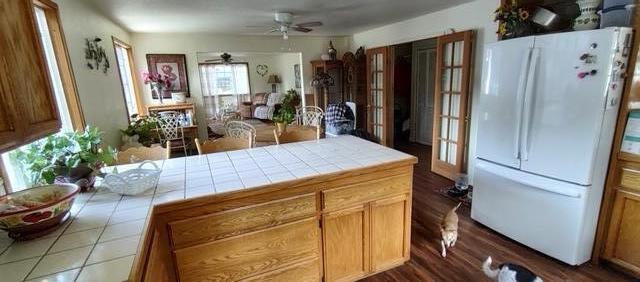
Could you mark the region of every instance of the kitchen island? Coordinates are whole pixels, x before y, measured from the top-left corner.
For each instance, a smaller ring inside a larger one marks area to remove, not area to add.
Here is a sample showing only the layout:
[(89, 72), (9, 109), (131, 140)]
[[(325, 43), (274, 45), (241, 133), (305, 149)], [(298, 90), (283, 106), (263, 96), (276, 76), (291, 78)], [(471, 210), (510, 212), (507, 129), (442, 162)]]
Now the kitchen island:
[[(123, 277), (135, 281), (269, 280), (274, 281), (351, 281), (401, 265), (409, 259), (412, 175), (415, 157), (351, 136), (342, 137), (174, 159), (157, 162), (163, 170), (156, 188), (138, 196), (120, 196), (101, 189), (91, 195), (81, 197), (74, 209), (75, 219), (59, 231), (52, 244), (29, 273), (28, 279), (54, 274), (61, 281), (118, 281)], [(52, 260), (58, 253), (49, 253), (66, 236), (72, 236), (89, 228), (96, 228), (98, 236), (85, 247), (76, 247), (71, 251), (82, 249), (81, 260), (65, 266)], [(106, 220), (98, 220), (96, 207), (104, 208), (108, 214)], [(118, 252), (99, 263), (100, 252), (105, 253)], [(134, 166), (118, 166), (120, 171)], [(114, 249), (104, 248), (111, 242)], [(117, 243), (127, 238), (127, 244)]]

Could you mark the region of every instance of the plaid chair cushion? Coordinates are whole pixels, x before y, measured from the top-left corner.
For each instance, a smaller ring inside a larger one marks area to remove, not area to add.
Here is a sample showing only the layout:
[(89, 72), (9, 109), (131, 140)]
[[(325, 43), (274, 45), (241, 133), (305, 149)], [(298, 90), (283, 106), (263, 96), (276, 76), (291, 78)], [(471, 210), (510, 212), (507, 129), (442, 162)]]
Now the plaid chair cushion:
[(348, 120), (352, 121), (355, 120), (354, 114), (350, 108), (345, 104), (331, 104), (327, 105), (327, 108), (325, 116), (325, 121), (327, 125), (331, 125)]

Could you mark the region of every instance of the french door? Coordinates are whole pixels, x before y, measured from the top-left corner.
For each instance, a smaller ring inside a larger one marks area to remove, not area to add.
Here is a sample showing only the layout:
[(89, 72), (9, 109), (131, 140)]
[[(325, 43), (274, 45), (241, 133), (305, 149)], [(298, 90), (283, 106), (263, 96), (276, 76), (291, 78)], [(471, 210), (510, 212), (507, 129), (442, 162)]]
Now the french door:
[(382, 145), (393, 147), (393, 113), (388, 111), (393, 111), (393, 97), (392, 93), (393, 77), (393, 60), (390, 59), (393, 55), (392, 47), (387, 46), (366, 50), (366, 55), (367, 61), (366, 65), (367, 81), (367, 131), (377, 137)]
[(473, 31), (464, 31), (437, 37), (437, 56), (436, 79), (434, 103), (433, 135), (432, 158), (431, 168), (433, 172), (453, 180), (457, 174), (465, 170), (467, 124), (469, 119), (467, 111), (469, 92), (472, 59)]

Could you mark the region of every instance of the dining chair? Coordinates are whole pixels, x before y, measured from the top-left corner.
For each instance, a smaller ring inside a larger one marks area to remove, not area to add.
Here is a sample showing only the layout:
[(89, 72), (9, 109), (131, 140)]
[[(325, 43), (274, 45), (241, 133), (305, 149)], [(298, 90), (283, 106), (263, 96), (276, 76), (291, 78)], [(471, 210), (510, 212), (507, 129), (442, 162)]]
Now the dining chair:
[(324, 116), (324, 111), (320, 107), (314, 106), (304, 106), (297, 109), (296, 116), (296, 124), (304, 126), (311, 126), (320, 127), (322, 124), (322, 120)]
[(289, 128), (283, 132), (279, 132), (274, 128), (273, 132), (277, 145), (288, 143), (304, 141), (316, 140), (320, 140), (320, 127), (310, 126), (301, 127)]
[(172, 111), (166, 111), (159, 114), (158, 120), (158, 124), (160, 128), (159, 133), (159, 137), (162, 143), (167, 143), (167, 150), (171, 151), (173, 149), (182, 148), (186, 157), (187, 155), (187, 143), (185, 140), (184, 130), (182, 122), (183, 122), (183, 117), (180, 112)]
[(216, 135), (225, 135), (226, 131), (225, 126), (227, 122), (232, 121), (241, 121), (243, 118), (239, 113), (235, 112), (221, 112), (211, 117), (207, 118), (207, 123), (210, 130)]
[(157, 145), (152, 147), (133, 147), (123, 151), (117, 153), (116, 160), (116, 164), (120, 165), (123, 164), (137, 163), (146, 160), (164, 160), (169, 158), (169, 151), (161, 146)]
[(211, 140), (212, 139), (205, 140), (204, 142), (200, 142), (198, 138), (195, 139), (195, 141), (198, 153), (200, 155), (218, 152), (231, 151), (251, 148), (251, 142), (247, 139), (231, 137), (224, 137)]
[(250, 147), (254, 147), (255, 145), (256, 133), (256, 129), (250, 124), (242, 121), (232, 120), (226, 122), (225, 127), (225, 137), (244, 139), (249, 141)]

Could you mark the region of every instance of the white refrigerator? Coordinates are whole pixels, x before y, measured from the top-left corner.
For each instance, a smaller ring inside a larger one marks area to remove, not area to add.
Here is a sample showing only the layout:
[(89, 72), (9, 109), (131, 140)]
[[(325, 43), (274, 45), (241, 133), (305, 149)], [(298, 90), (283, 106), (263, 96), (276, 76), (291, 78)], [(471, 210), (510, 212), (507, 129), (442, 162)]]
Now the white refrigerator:
[(471, 215), (473, 219), (527, 246), (572, 265), (579, 265), (590, 259), (615, 126), (631, 42), (631, 28), (608, 28), (597, 30), (561, 33), (506, 40), (486, 45), (483, 66), (482, 88), (478, 103), (478, 120), (472, 210)]

